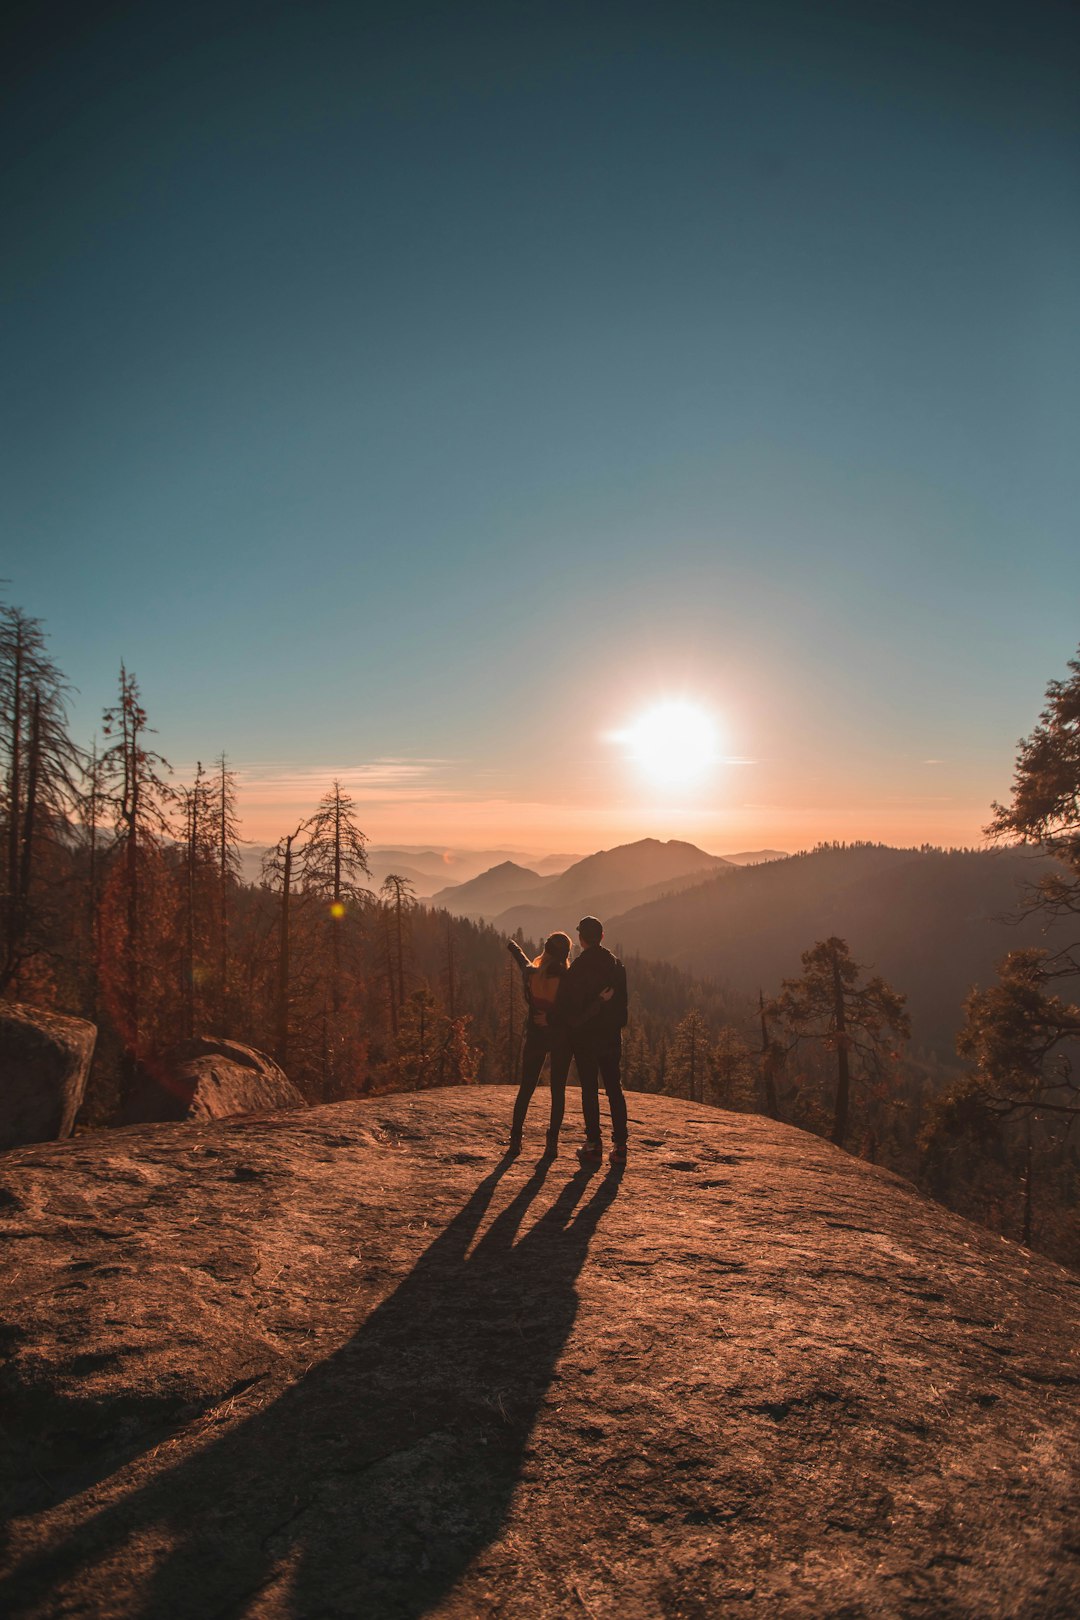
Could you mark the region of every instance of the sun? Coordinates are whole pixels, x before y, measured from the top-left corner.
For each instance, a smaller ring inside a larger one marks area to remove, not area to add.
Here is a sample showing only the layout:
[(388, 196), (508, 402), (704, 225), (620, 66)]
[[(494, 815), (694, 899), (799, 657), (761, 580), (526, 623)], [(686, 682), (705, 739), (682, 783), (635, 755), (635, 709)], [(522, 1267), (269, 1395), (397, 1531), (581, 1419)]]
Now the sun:
[(677, 786), (689, 784), (704, 776), (717, 757), (717, 727), (709, 713), (699, 705), (685, 700), (668, 700), (653, 705), (628, 726), (613, 736), (626, 747), (628, 756), (656, 785)]

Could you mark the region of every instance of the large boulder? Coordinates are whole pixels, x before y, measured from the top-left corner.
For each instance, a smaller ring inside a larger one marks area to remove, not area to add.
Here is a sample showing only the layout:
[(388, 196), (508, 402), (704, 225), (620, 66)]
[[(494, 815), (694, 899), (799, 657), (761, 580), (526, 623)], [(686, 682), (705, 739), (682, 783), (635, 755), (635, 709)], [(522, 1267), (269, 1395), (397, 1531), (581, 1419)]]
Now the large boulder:
[(0, 1149), (69, 1137), (83, 1099), (98, 1032), (91, 1022), (18, 1003), (0, 1003)]
[(213, 1120), (244, 1114), (302, 1107), (306, 1101), (274, 1061), (261, 1052), (237, 1042), (215, 1037), (196, 1037), (173, 1046), (144, 1073), (142, 1083), (120, 1113), (118, 1124)]

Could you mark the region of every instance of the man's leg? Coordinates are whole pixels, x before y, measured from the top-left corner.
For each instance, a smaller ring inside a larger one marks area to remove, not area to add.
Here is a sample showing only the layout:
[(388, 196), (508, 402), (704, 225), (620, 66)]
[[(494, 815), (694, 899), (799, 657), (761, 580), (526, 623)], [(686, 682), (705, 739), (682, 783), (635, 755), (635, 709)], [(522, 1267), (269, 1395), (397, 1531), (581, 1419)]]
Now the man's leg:
[(612, 1135), (615, 1146), (625, 1146), (627, 1141), (627, 1106), (621, 1084), (621, 1039), (600, 1054), (598, 1066), (603, 1081), (611, 1115)]
[(575, 1049), (573, 1054), (581, 1086), (581, 1096), (586, 1140), (590, 1143), (599, 1144), (601, 1140), (598, 1091), (599, 1061), (594, 1053)]

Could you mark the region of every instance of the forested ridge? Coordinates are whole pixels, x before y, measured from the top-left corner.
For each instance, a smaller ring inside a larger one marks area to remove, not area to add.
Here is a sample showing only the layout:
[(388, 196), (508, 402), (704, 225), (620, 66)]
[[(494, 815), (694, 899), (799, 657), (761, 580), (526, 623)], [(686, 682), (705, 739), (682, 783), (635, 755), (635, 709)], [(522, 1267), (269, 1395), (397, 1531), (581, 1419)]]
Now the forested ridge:
[[(271, 1054), (311, 1103), (434, 1086), (516, 1079), (524, 1018), (520, 982), (497, 929), (418, 902), (406, 875), (392, 872), (374, 887), (356, 805), (337, 781), (266, 853), (258, 882), (243, 880), (238, 777), (222, 753), (179, 782), (161, 753), (134, 674), (124, 667), (97, 739), (84, 748), (69, 735), (66, 680), (51, 656), (42, 622), (10, 606), (0, 616), (0, 762), (3, 771), (0, 996), (88, 1018), (100, 1033), (82, 1126), (107, 1125), (174, 1044), (196, 1034), (228, 1037)], [(827, 845), (801, 856), (731, 873), (610, 919), (609, 942), (627, 958), (632, 993), (623, 1072), (629, 1088), (778, 1116), (911, 1177), (965, 1214), (1077, 1264), (1080, 1161), (1071, 1129), (1077, 1112), (1070, 1062), (1080, 1024), (1068, 939), (1079, 859), (1066, 785), (1050, 805), (1024, 810), (1025, 761), (1076, 725), (1070, 706), (1080, 667), (1070, 681), (1050, 686), (1059, 703), (1023, 747), (1013, 807), (997, 807), (993, 833), (1037, 853), (958, 851)], [(973, 979), (964, 959), (974, 914), (1015, 903), (1019, 875), (1038, 882), (997, 981), (986, 952)], [(1049, 921), (1048, 944), (1036, 945), (1033, 930)]]

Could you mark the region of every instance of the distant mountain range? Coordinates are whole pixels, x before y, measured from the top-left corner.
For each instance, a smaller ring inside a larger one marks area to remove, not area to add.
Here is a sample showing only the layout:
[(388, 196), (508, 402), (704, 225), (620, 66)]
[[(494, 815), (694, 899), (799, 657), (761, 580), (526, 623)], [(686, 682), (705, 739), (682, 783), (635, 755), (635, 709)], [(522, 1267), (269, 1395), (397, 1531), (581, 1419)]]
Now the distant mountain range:
[[(390, 872), (407, 878), (419, 899), (428, 899), (437, 891), (474, 878), (499, 862), (510, 860), (528, 863), (535, 872), (548, 875), (562, 872), (581, 857), (571, 853), (537, 857), (525, 851), (501, 849), (469, 850), (453, 848), (435, 849), (428, 846), (389, 846), (371, 845), (368, 852), (371, 871), (369, 886), (376, 891)], [(247, 883), (259, 882), (262, 860), (268, 845), (251, 843), (243, 845), (241, 852), (242, 875)]]
[(572, 932), (581, 914), (591, 912), (604, 918), (722, 871), (735, 872), (733, 864), (685, 842), (645, 839), (584, 857), (559, 874), (548, 876), (508, 859), (469, 881), (436, 892), (431, 901), (457, 915), (490, 921), (506, 933), (521, 929), (534, 940), (557, 928)]
[[(412, 885), (417, 898), (429, 901), (455, 887), (509, 867), (534, 878), (551, 878), (562, 874), (586, 858), (576, 853), (556, 853), (540, 856), (517, 849), (500, 848), (473, 850), (451, 847), (370, 845), (368, 853), (371, 872), (369, 887), (376, 891), (390, 872), (405, 877)], [(241, 847), (242, 874), (246, 882), (258, 883), (266, 845), (251, 843)], [(752, 864), (783, 857), (783, 851), (764, 850), (743, 852), (722, 858), (734, 865)], [(491, 918), (498, 912), (485, 910), (462, 910), (461, 915)], [(622, 907), (634, 903), (629, 890), (617, 889), (617, 897)], [(716, 858), (701, 852), (703, 868)], [(508, 898), (496, 910), (504, 911), (511, 902)], [(514, 894), (528, 886), (524, 880)], [(649, 898), (642, 893), (637, 899)]]
[(1019, 850), (965, 852), (917, 851), (875, 846), (829, 848), (714, 876), (676, 893), (637, 905), (607, 922), (608, 941), (622, 952), (671, 963), (736, 992), (774, 994), (782, 978), (800, 973), (800, 953), (832, 933), (846, 939), (854, 956), (908, 996), (914, 1046), (955, 1062), (955, 1035), (963, 1020), (962, 1003), (972, 986), (992, 983), (995, 962), (1013, 948), (1064, 944), (1071, 933), (1066, 925), (1045, 935), (1037, 918), (1013, 921), (1023, 887), (1033, 882), (1046, 864)]

